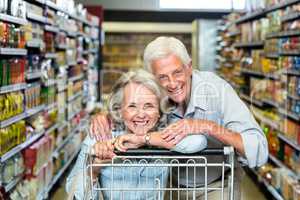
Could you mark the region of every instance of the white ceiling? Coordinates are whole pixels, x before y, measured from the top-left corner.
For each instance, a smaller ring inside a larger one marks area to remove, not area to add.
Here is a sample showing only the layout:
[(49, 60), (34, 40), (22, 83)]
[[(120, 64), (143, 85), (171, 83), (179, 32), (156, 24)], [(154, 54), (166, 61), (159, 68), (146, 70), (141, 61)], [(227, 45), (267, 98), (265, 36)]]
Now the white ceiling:
[[(160, 0), (75, 0), (76, 2), (81, 3), (87, 5), (103, 5), (104, 9), (111, 10), (135, 10), (140, 11), (138, 10), (153, 11), (209, 11), (214, 12), (219, 11), (223, 11), (232, 7), (232, 2), (236, 6), (240, 7), (244, 4), (245, 0), (211, 0), (207, 1), (199, 0), (162, 0), (164, 3), (173, 2), (173, 5), (170, 4), (171, 8), (166, 8), (160, 9)], [(175, 4), (175, 2), (179, 3), (183, 2), (185, 9), (181, 9), (181, 5)], [(198, 9), (193, 8), (198, 5), (206, 8)], [(209, 9), (207, 8), (218, 6), (216, 9)], [(169, 5), (164, 4), (167, 6)], [(228, 8), (224, 9), (221, 8)]]

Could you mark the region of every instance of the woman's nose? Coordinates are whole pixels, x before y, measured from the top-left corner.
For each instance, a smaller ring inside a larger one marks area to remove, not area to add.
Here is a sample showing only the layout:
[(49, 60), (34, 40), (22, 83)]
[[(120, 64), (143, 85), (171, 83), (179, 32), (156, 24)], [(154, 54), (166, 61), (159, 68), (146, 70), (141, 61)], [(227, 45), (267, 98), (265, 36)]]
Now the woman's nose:
[(145, 118), (146, 117), (146, 113), (144, 109), (138, 109), (137, 116), (140, 118)]

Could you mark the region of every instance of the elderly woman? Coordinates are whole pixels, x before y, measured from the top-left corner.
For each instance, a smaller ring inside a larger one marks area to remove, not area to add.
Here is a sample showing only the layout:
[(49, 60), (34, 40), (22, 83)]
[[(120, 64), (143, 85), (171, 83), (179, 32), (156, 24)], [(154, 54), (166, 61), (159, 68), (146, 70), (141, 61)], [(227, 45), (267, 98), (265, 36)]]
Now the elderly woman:
[[(138, 148), (145, 145), (154, 146), (168, 149), (185, 153), (190, 153), (199, 151), (205, 148), (207, 143), (205, 136), (201, 135), (190, 135), (176, 145), (169, 143), (162, 139), (160, 132), (154, 132), (166, 124), (166, 120), (165, 113), (171, 109), (165, 96), (152, 74), (141, 69), (136, 71), (132, 71), (122, 75), (113, 88), (109, 101), (108, 110), (113, 120), (114, 128), (112, 132), (113, 139), (97, 143), (96, 140), (87, 136), (83, 143), (81, 151), (76, 163), (67, 180), (66, 188), (68, 193), (73, 193), (76, 199), (84, 199), (86, 194), (89, 192), (85, 191), (85, 184), (84, 175), (86, 168), (86, 156), (92, 147), (97, 157), (93, 163), (103, 163), (104, 160), (110, 160), (115, 156), (114, 149), (125, 151), (128, 149)], [(168, 167), (152, 168), (146, 167), (119, 167), (113, 169), (113, 178), (112, 176), (112, 167), (93, 168), (94, 177), (99, 177), (99, 182), (102, 188), (131, 188), (136, 191), (140, 188), (155, 188), (158, 179), (162, 188), (166, 187), (168, 174)], [(104, 199), (124, 199), (128, 200), (143, 199), (156, 199), (159, 192), (149, 191), (133, 192), (128, 192), (113, 191), (112, 194), (109, 190), (103, 192)], [(151, 135), (147, 133), (151, 131)]]

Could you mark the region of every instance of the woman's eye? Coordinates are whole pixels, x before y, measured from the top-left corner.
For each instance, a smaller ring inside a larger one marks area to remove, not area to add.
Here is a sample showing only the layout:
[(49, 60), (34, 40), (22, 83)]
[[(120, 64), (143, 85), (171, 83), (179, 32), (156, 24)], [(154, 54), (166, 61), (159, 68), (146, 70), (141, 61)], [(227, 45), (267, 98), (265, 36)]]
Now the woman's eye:
[(127, 107), (131, 108), (135, 108), (136, 106), (132, 104)]
[(156, 107), (152, 104), (147, 104), (143, 107), (146, 109), (152, 109)]

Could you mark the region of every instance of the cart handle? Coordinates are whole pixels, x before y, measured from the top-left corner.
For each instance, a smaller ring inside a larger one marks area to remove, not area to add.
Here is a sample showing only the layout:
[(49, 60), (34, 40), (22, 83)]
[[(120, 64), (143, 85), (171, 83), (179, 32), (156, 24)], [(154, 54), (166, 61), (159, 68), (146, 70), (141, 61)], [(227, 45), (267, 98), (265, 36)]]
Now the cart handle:
[(229, 146), (226, 146), (222, 148), (207, 148), (199, 152), (191, 153), (183, 153), (167, 150), (169, 149), (151, 148), (131, 149), (130, 149), (125, 152), (117, 151), (119, 150), (114, 151), (115, 154), (119, 156), (145, 156), (147, 155), (156, 156), (197, 156), (202, 155), (200, 156), (209, 155), (229, 155), (229, 154), (234, 152), (234, 151), (233, 147)]

